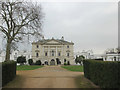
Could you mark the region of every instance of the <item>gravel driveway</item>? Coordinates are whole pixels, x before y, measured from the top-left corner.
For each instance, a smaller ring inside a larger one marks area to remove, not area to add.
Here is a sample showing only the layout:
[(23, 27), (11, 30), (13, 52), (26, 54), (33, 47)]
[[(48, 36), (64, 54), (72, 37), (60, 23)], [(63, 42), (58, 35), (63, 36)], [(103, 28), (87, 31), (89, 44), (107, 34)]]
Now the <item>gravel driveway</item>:
[(5, 88), (77, 88), (75, 81), (75, 78), (81, 75), (83, 75), (83, 72), (75, 72), (69, 71), (60, 67), (61, 66), (45, 66), (45, 67), (33, 70), (21, 71), (17, 71), (17, 76), (12, 82), (5, 86)]

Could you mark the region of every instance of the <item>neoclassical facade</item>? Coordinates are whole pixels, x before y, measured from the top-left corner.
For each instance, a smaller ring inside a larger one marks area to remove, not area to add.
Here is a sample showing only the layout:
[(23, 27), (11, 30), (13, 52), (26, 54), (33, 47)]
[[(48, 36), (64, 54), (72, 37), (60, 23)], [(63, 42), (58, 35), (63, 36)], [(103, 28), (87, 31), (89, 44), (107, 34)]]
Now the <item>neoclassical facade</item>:
[(67, 63), (69, 62), (70, 64), (74, 64), (74, 58), (73, 47), (74, 43), (73, 42), (69, 42), (64, 40), (64, 37), (60, 38), (62, 39), (53, 39), (55, 38), (49, 39), (44, 39), (40, 40), (37, 42), (33, 42), (32, 45), (32, 58), (35, 63), (37, 60), (41, 60), (42, 64), (49, 65), (55, 65)]

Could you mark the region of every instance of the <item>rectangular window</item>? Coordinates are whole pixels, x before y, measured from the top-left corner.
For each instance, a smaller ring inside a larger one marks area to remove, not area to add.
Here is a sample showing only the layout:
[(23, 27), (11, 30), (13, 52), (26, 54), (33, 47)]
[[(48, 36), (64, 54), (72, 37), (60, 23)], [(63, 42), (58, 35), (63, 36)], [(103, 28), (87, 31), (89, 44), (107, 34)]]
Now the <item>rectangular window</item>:
[(61, 56), (60, 52), (59, 51), (58, 56)]
[(52, 56), (54, 56), (54, 53), (52, 53)]
[(47, 56), (47, 52), (45, 52), (45, 56)]
[(69, 57), (69, 53), (67, 53), (68, 58)]
[(35, 46), (38, 48), (39, 48), (39, 45)]
[(54, 51), (52, 51), (52, 56), (54, 56)]
[(66, 62), (66, 59), (64, 59), (64, 62)]
[(66, 47), (69, 48), (69, 46)]
[(38, 55), (40, 54), (36, 53), (36, 57), (40, 56)]

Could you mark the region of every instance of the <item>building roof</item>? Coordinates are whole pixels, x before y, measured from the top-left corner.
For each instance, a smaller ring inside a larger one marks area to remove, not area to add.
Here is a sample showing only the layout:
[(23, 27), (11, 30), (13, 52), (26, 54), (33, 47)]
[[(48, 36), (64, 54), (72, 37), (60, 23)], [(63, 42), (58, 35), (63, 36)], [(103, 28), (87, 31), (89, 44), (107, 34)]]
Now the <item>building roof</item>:
[[(57, 39), (51, 38), (53, 39), (43, 39), (36, 42), (31, 43), (34, 44), (49, 44), (46, 42), (54, 41), (59, 43), (60, 44), (66, 45), (65, 44), (67, 45), (68, 44), (74, 45), (74, 43), (73, 42), (69, 42), (62, 39)], [(53, 43), (48, 43), (51, 44)]]
[(120, 52), (106, 52), (106, 54), (120, 54)]

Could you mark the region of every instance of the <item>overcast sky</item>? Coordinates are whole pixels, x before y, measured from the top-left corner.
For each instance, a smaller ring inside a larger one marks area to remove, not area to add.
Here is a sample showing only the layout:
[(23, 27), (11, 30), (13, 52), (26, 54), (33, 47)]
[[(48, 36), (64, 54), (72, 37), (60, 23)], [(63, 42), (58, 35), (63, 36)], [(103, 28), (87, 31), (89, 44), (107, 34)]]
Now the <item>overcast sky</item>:
[(65, 39), (66, 40), (74, 42), (74, 50), (75, 52), (79, 51), (92, 49), (94, 52), (95, 53), (102, 53), (108, 48), (114, 48), (118, 46), (118, 8), (117, 3), (113, 2), (77, 2), (72, 3), (70, 2), (62, 2), (64, 3), (57, 2), (54, 2), (50, 3), (42, 3), (43, 11), (45, 13), (45, 17), (43, 31), (45, 38), (51, 38), (53, 37), (57, 39), (61, 38), (63, 35)]
[(41, 3), (43, 10), (43, 11), (45, 14), (44, 22), (43, 27), (43, 32), (44, 36), (46, 39), (54, 37), (56, 39), (60, 39), (63, 35), (65, 40), (74, 42), (74, 51), (77, 52), (79, 51), (92, 49), (94, 53), (98, 53), (96, 54), (102, 53), (108, 48), (116, 48), (118, 45), (118, 9), (117, 2), (43, 2)]

